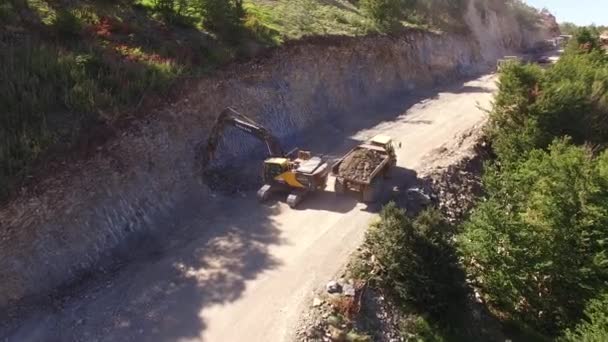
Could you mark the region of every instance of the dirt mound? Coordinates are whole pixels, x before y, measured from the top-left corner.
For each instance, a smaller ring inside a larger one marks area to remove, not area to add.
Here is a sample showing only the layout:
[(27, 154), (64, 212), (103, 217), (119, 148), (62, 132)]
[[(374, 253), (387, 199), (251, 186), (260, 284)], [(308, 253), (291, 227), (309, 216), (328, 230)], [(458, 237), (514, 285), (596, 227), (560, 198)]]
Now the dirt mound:
[(349, 154), (342, 162), (339, 168), (339, 173), (344, 177), (353, 180), (364, 182), (369, 181), (369, 179), (374, 170), (381, 164), (385, 157), (381, 152), (365, 149), (358, 149)]

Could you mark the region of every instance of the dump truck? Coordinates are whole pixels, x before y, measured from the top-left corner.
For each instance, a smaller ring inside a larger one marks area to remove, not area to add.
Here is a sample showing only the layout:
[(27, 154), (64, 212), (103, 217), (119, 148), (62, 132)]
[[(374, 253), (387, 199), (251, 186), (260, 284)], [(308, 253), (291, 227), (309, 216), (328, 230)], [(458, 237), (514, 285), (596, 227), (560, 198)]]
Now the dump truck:
[(334, 190), (337, 194), (342, 194), (348, 192), (352, 192), (359, 193), (361, 200), (366, 203), (373, 202), (377, 199), (382, 190), (383, 179), (388, 177), (391, 170), (396, 164), (396, 156), (392, 138), (385, 135), (377, 135), (367, 142), (359, 145), (355, 147), (337, 161), (332, 167), (332, 173), (335, 177)]
[(203, 155), (201, 169), (206, 169), (214, 156), (221, 138), (226, 127), (234, 127), (261, 140), (266, 146), (268, 151), (268, 158), (263, 161), (262, 176), (264, 184), (257, 192), (257, 198), (261, 201), (267, 200), (272, 192), (283, 191), (288, 193), (287, 204), (294, 209), (309, 193), (325, 189), (330, 171), (329, 162), (322, 156), (315, 156), (309, 151), (301, 150), (296, 148), (286, 154), (278, 139), (267, 129), (252, 119), (227, 106), (220, 114), (210, 132), (205, 149), (199, 152)]

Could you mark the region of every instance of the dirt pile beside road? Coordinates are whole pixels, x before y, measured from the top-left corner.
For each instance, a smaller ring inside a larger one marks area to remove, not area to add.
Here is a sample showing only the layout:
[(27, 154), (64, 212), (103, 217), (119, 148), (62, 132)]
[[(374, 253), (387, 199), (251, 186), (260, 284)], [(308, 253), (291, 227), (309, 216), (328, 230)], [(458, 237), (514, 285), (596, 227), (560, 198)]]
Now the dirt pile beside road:
[(438, 207), (450, 222), (462, 222), (468, 213), (474, 206), (476, 201), (483, 193), (481, 176), (484, 162), (492, 158), (491, 148), (482, 129), (476, 127), (457, 138), (459, 148), (462, 152), (458, 154), (451, 151), (449, 147), (443, 147), (438, 150), (437, 154), (430, 158), (436, 161), (445, 160), (458, 160), (449, 165), (443, 165), (434, 169), (428, 170), (424, 181), (426, 189), (438, 199)]
[(340, 175), (346, 178), (362, 182), (366, 182), (369, 181), (372, 174), (377, 167), (382, 163), (386, 156), (381, 153), (380, 152), (366, 149), (357, 149), (348, 155), (341, 164), (339, 168)]

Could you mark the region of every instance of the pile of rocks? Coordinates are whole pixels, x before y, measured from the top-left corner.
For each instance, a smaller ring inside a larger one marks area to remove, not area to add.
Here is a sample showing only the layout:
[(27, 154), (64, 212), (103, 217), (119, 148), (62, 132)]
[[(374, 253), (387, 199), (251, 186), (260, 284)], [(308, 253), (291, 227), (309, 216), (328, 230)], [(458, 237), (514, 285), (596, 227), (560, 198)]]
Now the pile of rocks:
[(433, 193), (432, 197), (437, 199), (437, 204), (439, 208), (451, 222), (461, 222), (475, 205), (477, 198), (483, 194), (483, 189), (481, 179), (484, 161), (491, 158), (491, 153), (489, 145), (481, 137), (474, 147), (474, 153), (470, 156), (464, 158), (459, 162), (444, 169), (438, 169), (433, 172), (424, 179), (425, 187)]
[(341, 279), (331, 281), (326, 284), (324, 292), (312, 300), (312, 308), (308, 322), (298, 334), (297, 341), (321, 341), (325, 342), (368, 341), (372, 341), (367, 337), (359, 334), (355, 332), (355, 318), (358, 313), (363, 292), (364, 284), (357, 284), (352, 280)]
[(347, 156), (339, 166), (339, 171), (340, 175), (346, 178), (362, 182), (368, 182), (373, 172), (383, 161), (387, 156), (379, 152), (363, 148), (361, 148), (354, 151)]

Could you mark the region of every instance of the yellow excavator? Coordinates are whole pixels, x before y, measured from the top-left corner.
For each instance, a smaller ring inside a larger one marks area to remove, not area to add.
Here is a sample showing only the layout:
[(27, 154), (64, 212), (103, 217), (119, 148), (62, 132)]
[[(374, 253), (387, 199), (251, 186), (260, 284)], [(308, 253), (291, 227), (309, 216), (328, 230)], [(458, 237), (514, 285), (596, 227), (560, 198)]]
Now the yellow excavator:
[(288, 153), (284, 152), (277, 138), (268, 130), (250, 118), (238, 112), (234, 108), (227, 107), (218, 116), (208, 138), (206, 148), (203, 154), (202, 167), (207, 168), (209, 163), (213, 159), (224, 130), (229, 125), (257, 138), (265, 143), (268, 151), (268, 157), (263, 163), (262, 173), (264, 184), (257, 192), (257, 198), (261, 201), (267, 200), (272, 192), (279, 191), (288, 191), (287, 204), (292, 208), (296, 207), (306, 196), (312, 192), (325, 189), (330, 169), (329, 164), (322, 156), (314, 156), (308, 151), (295, 149)]

